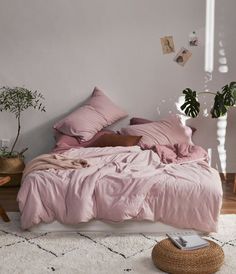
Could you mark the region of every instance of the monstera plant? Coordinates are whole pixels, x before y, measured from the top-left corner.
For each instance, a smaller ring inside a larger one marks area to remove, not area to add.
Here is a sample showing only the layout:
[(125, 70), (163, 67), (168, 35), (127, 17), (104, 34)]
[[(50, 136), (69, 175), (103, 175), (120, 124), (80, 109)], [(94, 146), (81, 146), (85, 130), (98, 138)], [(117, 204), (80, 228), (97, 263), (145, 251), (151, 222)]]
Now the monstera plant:
[(45, 107), (42, 102), (44, 99), (43, 95), (37, 91), (32, 91), (22, 87), (16, 87), (12, 88), (8, 87), (2, 87), (0, 90), (0, 112), (4, 111), (12, 113), (15, 117), (17, 121), (17, 132), (13, 143), (11, 148), (3, 147), (0, 150), (0, 177), (11, 176), (11, 185), (18, 185), (21, 179), (23, 168), (24, 170), (24, 160), (23, 153), (28, 149), (26, 148), (19, 152), (15, 151), (15, 147), (19, 138), (21, 130), (21, 124), (22, 112), (30, 108), (41, 111), (45, 112)]
[(213, 92), (206, 92), (208, 91), (200, 92), (196, 92), (189, 88), (187, 88), (183, 90), (183, 94), (185, 95), (185, 101), (183, 105), (181, 106), (181, 110), (183, 110), (187, 116), (189, 116), (193, 118), (197, 117), (200, 111), (200, 104), (198, 100), (198, 96), (202, 94), (210, 94), (214, 96), (214, 103), (212, 108), (210, 112), (212, 117), (213, 118), (217, 118), (226, 114), (229, 108), (236, 105), (236, 82), (232, 82), (222, 87), (221, 91)]

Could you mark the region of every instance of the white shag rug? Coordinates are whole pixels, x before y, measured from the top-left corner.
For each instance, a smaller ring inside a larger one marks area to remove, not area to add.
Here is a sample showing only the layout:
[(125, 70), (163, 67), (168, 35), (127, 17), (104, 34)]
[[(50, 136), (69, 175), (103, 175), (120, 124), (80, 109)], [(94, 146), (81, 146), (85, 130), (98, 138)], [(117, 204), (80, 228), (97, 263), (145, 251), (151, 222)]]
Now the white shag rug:
[[(165, 238), (154, 234), (128, 234), (88, 233), (80, 233), (76, 232), (64, 233), (60, 232), (40, 233), (23, 232), (19, 227), (19, 213), (8, 213), (11, 219), (11, 223), (5, 223), (0, 220), (0, 274), (45, 274), (49, 273), (66, 274), (118, 274), (127, 273), (131, 274), (135, 273), (140, 274), (165, 273), (155, 268), (151, 259), (151, 253), (152, 249), (156, 243)], [(219, 229), (218, 233), (212, 233), (208, 238), (215, 241), (223, 248), (225, 255), (225, 262), (221, 269), (218, 273), (225, 274), (231, 274), (236, 273), (236, 214), (232, 215), (220, 215)]]

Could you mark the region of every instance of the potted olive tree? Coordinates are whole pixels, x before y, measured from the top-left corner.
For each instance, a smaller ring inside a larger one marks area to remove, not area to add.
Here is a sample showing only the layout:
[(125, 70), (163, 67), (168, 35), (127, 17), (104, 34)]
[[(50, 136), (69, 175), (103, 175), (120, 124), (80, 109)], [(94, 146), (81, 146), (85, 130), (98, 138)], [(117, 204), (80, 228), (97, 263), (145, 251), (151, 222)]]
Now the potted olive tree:
[(185, 101), (181, 107), (181, 111), (182, 109), (188, 117), (189, 116), (193, 118), (197, 117), (200, 111), (200, 104), (198, 100), (198, 96), (202, 94), (209, 94), (214, 96), (214, 102), (213, 106), (211, 110), (211, 114), (212, 118), (218, 118), (226, 114), (229, 108), (236, 105), (236, 82), (231, 82), (221, 88), (221, 91), (213, 92), (204, 91), (202, 92), (197, 92), (187, 87), (184, 91), (183, 89), (183, 93), (185, 96)]
[(11, 180), (10, 184), (11, 186), (20, 184), (22, 173), (25, 167), (24, 162), (24, 152), (29, 148), (26, 148), (19, 152), (15, 151), (15, 147), (19, 138), (21, 131), (21, 118), (22, 114), (25, 110), (30, 108), (44, 112), (45, 112), (45, 107), (42, 102), (44, 99), (43, 95), (37, 91), (32, 91), (22, 87), (16, 87), (12, 88), (8, 87), (2, 87), (0, 90), (0, 112), (5, 111), (14, 114), (17, 121), (17, 132), (13, 143), (10, 148), (6, 147), (0, 147), (0, 177), (10, 176)]

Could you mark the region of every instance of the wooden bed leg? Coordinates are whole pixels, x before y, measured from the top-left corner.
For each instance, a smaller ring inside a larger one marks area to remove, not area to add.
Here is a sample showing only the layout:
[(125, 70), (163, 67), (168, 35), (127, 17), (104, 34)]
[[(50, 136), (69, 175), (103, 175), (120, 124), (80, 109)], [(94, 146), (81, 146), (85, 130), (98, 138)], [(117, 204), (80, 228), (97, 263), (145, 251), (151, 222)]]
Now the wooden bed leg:
[(236, 193), (236, 172), (234, 175), (234, 187), (233, 192)]
[(7, 214), (4, 209), (0, 206), (0, 215), (2, 218), (4, 222), (10, 222), (10, 220)]

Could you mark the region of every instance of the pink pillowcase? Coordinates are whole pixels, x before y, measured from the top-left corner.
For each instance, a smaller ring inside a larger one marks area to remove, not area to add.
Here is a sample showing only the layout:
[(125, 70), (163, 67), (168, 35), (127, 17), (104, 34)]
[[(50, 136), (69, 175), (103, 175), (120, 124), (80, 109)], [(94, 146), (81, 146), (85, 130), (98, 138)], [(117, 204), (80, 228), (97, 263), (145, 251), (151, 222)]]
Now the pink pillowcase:
[(102, 136), (106, 134), (115, 134), (115, 132), (110, 130), (103, 130), (99, 132), (98, 132), (93, 138), (88, 141), (84, 142), (81, 143), (77, 137), (70, 136), (62, 134), (58, 132), (55, 133), (56, 143), (56, 145), (53, 151), (58, 153), (63, 152), (68, 149), (73, 148), (89, 147), (98, 139)]
[(139, 145), (143, 148), (150, 148), (155, 145), (173, 145), (177, 143), (182, 143), (193, 144), (191, 138), (192, 134), (192, 130), (188, 127), (183, 125), (179, 116), (177, 115), (172, 115), (164, 119), (159, 121), (136, 125), (132, 125), (121, 129), (121, 134), (126, 135), (131, 135), (142, 136), (141, 141), (140, 139)]
[(82, 106), (54, 125), (54, 128), (64, 134), (71, 136), (78, 136), (79, 140), (84, 142), (89, 140), (99, 131), (103, 128), (113, 123), (122, 118), (127, 116), (126, 112), (114, 104), (102, 91), (95, 87), (92, 95), (85, 105)]
[(140, 118), (134, 117), (130, 119), (130, 125), (143, 124), (154, 122), (154, 121), (143, 118)]
[[(144, 124), (154, 122), (156, 121), (146, 119), (144, 118), (143, 118), (134, 117), (130, 119), (130, 125)], [(188, 127), (190, 127), (192, 131), (192, 136), (196, 131), (197, 129), (191, 126)]]

